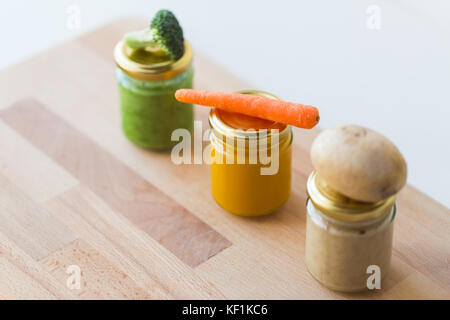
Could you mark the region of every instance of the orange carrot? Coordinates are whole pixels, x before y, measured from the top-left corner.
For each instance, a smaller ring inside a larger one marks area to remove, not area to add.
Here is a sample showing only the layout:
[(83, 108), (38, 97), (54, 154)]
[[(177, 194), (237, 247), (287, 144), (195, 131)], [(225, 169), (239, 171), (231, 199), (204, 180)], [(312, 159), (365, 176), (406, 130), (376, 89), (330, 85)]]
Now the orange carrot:
[(302, 128), (309, 129), (313, 128), (318, 122), (320, 118), (319, 113), (317, 108), (313, 106), (294, 103), (246, 94), (230, 93), (216, 92), (204, 90), (182, 89), (178, 89), (175, 94), (176, 99), (181, 102), (213, 107), (233, 112), (241, 113), (246, 115), (288, 124)]

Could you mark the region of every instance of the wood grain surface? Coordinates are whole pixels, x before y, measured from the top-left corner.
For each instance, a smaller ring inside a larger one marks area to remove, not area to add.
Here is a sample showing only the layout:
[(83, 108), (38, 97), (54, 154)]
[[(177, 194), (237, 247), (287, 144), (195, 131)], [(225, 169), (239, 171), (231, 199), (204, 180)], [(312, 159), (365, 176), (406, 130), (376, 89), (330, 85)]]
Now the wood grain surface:
[[(319, 130), (294, 129), (292, 195), (285, 206), (273, 215), (254, 219), (232, 216), (219, 207), (211, 197), (209, 167), (205, 165), (174, 165), (169, 154), (145, 151), (129, 143), (122, 135), (112, 49), (125, 31), (141, 28), (145, 21), (130, 18), (119, 20), (0, 72), (0, 299), (51, 299), (287, 299), (374, 298), (397, 299), (450, 299), (450, 210), (409, 185), (399, 194), (391, 271), (380, 290), (356, 294), (340, 294), (324, 288), (307, 273), (304, 259), (306, 179), (312, 168), (308, 149)], [(252, 87), (196, 52), (194, 63), (196, 88), (234, 91)], [(74, 265), (81, 269), (81, 287), (72, 289), (67, 286), (67, 268)], [(196, 106), (196, 118), (203, 121), (203, 129), (208, 129), (206, 108)]]
[(103, 199), (114, 209), (120, 212), (190, 266), (196, 266), (230, 245), (229, 241), (158, 189), (137, 174), (108, 152), (103, 150), (91, 140), (34, 100), (28, 99), (17, 103), (0, 114), (0, 118), (43, 152)]

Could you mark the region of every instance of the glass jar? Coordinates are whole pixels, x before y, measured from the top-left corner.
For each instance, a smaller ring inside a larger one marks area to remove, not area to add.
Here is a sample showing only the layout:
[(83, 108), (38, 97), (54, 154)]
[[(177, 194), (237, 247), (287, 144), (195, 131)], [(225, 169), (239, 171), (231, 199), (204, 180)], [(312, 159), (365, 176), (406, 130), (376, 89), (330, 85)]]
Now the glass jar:
[[(213, 196), (217, 203), (230, 213), (243, 216), (257, 216), (271, 213), (284, 204), (290, 195), (291, 181), (291, 158), (292, 130), (289, 126), (271, 121), (216, 109), (211, 109), (209, 121), (212, 128), (210, 136), (211, 146), (211, 183)], [(274, 99), (279, 99), (271, 94), (259, 91), (242, 91), (238, 93), (268, 97)]]
[(176, 90), (182, 88), (192, 88), (193, 70), (192, 65), (192, 50), (189, 44), (185, 41), (185, 53), (179, 60), (171, 62), (170, 58), (151, 48), (134, 50), (127, 47), (121, 40), (116, 46), (114, 52), (115, 60), (117, 65), (116, 76), (118, 82), (121, 113), (122, 130), (127, 138), (134, 143), (142, 147), (157, 150), (164, 150), (173, 147), (178, 141), (171, 141), (171, 134), (175, 129), (183, 128), (192, 132), (193, 128), (194, 114), (192, 105), (178, 102), (174, 96)]
[(395, 202), (395, 196), (376, 203), (369, 203), (359, 202), (346, 197), (331, 189), (314, 171), (309, 177), (307, 185), (308, 198), (306, 206), (307, 211), (306, 250), (306, 263), (309, 271), (315, 279), (330, 289), (343, 292), (354, 292), (368, 289), (367, 281), (375, 269), (371, 268), (379, 268), (380, 283), (389, 271), (392, 247), (393, 228), (396, 211)]

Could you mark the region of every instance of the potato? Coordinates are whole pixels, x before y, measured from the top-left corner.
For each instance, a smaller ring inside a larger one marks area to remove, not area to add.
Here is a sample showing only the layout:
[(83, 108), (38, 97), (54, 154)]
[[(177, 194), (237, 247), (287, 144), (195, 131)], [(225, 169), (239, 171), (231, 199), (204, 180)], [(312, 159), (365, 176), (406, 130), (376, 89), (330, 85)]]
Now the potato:
[(397, 193), (406, 184), (407, 168), (406, 163), (402, 155), (393, 143), (385, 137), (375, 131), (356, 125), (342, 125), (325, 130), (314, 140), (311, 150), (311, 159), (317, 173), (331, 188), (348, 197), (357, 200), (367, 202), (376, 202), (387, 198)]

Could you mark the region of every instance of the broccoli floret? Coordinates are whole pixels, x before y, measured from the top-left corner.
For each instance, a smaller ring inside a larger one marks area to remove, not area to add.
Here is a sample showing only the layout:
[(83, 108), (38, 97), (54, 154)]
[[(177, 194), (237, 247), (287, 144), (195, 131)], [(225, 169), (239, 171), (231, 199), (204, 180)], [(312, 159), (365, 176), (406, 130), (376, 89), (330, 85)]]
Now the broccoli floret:
[(125, 41), (128, 46), (133, 49), (138, 49), (148, 47), (158, 48), (162, 50), (174, 60), (178, 60), (184, 53), (184, 38), (182, 29), (173, 13), (167, 10), (160, 10), (155, 15), (149, 28), (141, 31), (132, 32), (125, 35)]
[(154, 30), (155, 36), (155, 41), (160, 44), (161, 48), (169, 54), (173, 60), (179, 59), (184, 53), (184, 42), (183, 31), (176, 18), (173, 13), (167, 10), (159, 10), (153, 19), (149, 29)]

